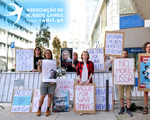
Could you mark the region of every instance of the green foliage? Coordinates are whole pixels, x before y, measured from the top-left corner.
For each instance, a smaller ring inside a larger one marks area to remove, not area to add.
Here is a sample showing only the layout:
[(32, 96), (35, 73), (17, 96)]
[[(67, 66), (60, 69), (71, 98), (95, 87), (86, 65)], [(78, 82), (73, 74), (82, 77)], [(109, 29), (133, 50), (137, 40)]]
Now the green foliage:
[(49, 48), (49, 42), (51, 35), (51, 31), (50, 33), (49, 28), (46, 23), (47, 22), (41, 22), (40, 29), (38, 33), (36, 34), (35, 45), (35, 46), (39, 46), (43, 52), (47, 49), (45, 48)]
[(55, 56), (57, 62), (59, 63), (59, 58), (61, 45), (60, 39), (56, 36), (53, 38), (52, 46), (53, 44), (53, 53)]
[(66, 40), (62, 42), (62, 48), (67, 48), (67, 41)]

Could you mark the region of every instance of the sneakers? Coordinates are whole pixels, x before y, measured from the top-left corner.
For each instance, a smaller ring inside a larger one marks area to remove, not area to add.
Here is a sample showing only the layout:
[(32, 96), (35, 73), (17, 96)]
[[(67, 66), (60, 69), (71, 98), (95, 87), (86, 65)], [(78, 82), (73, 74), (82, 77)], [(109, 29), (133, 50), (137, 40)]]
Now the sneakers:
[(41, 109), (38, 109), (37, 114), (37, 116), (40, 116), (41, 114)]
[(126, 114), (131, 117), (134, 115), (129, 111), (131, 110), (127, 110), (126, 108)]
[(119, 110), (118, 115), (120, 115), (124, 113), (125, 111), (124, 107), (121, 107), (120, 112)]
[(80, 116), (83, 116), (84, 114), (85, 113), (80, 113)]
[(46, 110), (45, 116), (49, 116), (50, 114), (50, 110)]

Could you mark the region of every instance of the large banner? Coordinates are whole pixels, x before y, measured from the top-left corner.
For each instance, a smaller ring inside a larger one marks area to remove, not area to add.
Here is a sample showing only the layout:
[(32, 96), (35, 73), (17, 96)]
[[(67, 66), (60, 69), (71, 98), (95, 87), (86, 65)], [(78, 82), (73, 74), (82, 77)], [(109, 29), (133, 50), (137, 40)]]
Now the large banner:
[(25, 112), (30, 112), (30, 107), (32, 94), (32, 90), (15, 90), (14, 92), (13, 99), (11, 107), (11, 112), (15, 113), (16, 112), (20, 112), (18, 113)]
[(17, 72), (22, 71), (32, 71), (34, 68), (34, 54), (33, 49), (16, 49), (16, 70)]
[(104, 70), (105, 69), (104, 58), (104, 48), (96, 48), (94, 49), (87, 49), (87, 50), (89, 54), (90, 59), (88, 59), (94, 63), (94, 70)]
[(54, 97), (54, 112), (69, 112), (69, 91), (56, 91)]
[(88, 84), (90, 85), (80, 85), (79, 83), (75, 83), (77, 84), (74, 84), (74, 112), (77, 113), (95, 113), (95, 84), (93, 83)]
[(61, 51), (60, 56), (61, 56), (60, 60), (61, 58), (60, 63), (61, 67), (63, 67), (67, 68), (68, 66), (72, 66), (73, 60), (73, 48), (61, 48)]
[(114, 79), (113, 81), (115, 85), (134, 85), (135, 83), (135, 75), (134, 68), (135, 70), (134, 63), (134, 58), (121, 58), (123, 59), (119, 58), (121, 59), (114, 59), (114, 65), (113, 65), (114, 67), (113, 72), (114, 76), (113, 80)]
[(139, 70), (138, 79), (138, 90), (141, 91), (150, 91), (150, 54), (142, 53), (140, 54), (138, 54), (138, 72)]
[(56, 82), (57, 76), (57, 71), (56, 70), (57, 66), (57, 62), (54, 60), (42, 60), (42, 82)]
[[(96, 93), (95, 91), (96, 99), (96, 110), (106, 110), (106, 87), (99, 87), (101, 88), (96, 88)], [(109, 93), (108, 91), (109, 95), (109, 99), (108, 108), (109, 110), (113, 110), (113, 88), (111, 87), (109, 87)]]
[(105, 54), (106, 56), (121, 57), (122, 55), (122, 51), (124, 47), (124, 41), (125, 33), (123, 32), (118, 32), (110, 31), (106, 31), (105, 36), (105, 46), (104, 44), (105, 50)]
[[(35, 89), (33, 94), (32, 105), (32, 112), (37, 112), (39, 107), (39, 100), (41, 95), (40, 94), (40, 89)], [(41, 112), (46, 112), (47, 108), (47, 104), (48, 96), (47, 94), (44, 99), (44, 100), (43, 104), (41, 108)]]
[(57, 82), (56, 91), (69, 91), (70, 101), (73, 101), (74, 93), (74, 79), (73, 78), (67, 79), (69, 78), (59, 78), (58, 80), (57, 78), (56, 84)]

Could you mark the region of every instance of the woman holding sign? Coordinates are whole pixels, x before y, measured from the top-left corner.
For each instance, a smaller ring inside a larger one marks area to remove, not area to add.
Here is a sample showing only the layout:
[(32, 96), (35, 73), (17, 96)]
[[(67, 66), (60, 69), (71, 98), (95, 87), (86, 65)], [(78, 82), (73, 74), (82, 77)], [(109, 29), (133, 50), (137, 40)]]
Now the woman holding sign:
[[(56, 86), (57, 85), (53, 82), (43, 82), (41, 83), (40, 92), (41, 96), (39, 102), (39, 108), (37, 112), (37, 116), (40, 116), (41, 114), (41, 108), (45, 97), (48, 93), (48, 98), (47, 107), (46, 114), (44, 115), (49, 116), (50, 114), (50, 110), (51, 104), (52, 96), (54, 93)], [(52, 60), (53, 56), (52, 58), (52, 54), (51, 50), (47, 49), (44, 53), (44, 58), (48, 60)], [(38, 63), (38, 71), (41, 72), (42, 72), (42, 60), (39, 60)]]
[[(145, 107), (143, 111), (143, 114), (148, 114), (148, 91), (144, 91), (144, 101)], [(150, 53), (150, 42), (146, 42), (143, 46), (143, 50), (147, 53)], [(139, 72), (138, 74), (140, 74)]]
[[(87, 51), (83, 51), (81, 55), (81, 57), (82, 61), (78, 63), (77, 68), (76, 66), (76, 71), (78, 78), (78, 83), (81, 83), (79, 84), (84, 85), (84, 82), (87, 86), (89, 83), (93, 83), (92, 78), (92, 76), (94, 72), (94, 64), (90, 61), (89, 60), (89, 53)], [(83, 115), (83, 113), (80, 113), (80, 115)]]

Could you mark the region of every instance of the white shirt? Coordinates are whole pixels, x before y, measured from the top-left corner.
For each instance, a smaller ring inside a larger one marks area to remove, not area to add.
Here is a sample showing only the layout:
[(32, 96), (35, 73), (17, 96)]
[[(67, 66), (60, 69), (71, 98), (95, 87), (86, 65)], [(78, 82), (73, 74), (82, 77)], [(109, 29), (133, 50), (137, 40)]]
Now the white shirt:
[(88, 71), (87, 66), (85, 61), (82, 69), (81, 81), (84, 82), (86, 82), (88, 79)]

